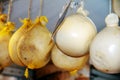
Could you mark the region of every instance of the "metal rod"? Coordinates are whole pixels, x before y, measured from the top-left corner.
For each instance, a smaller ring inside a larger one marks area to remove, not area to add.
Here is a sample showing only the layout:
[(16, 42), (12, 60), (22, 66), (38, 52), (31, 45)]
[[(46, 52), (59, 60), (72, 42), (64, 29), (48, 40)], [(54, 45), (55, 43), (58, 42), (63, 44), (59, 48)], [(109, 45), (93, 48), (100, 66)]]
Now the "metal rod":
[(66, 5), (63, 11), (62, 10), (62, 15), (61, 16), (58, 20), (56, 26), (55, 24), (55, 28), (52, 34), (52, 38), (54, 38), (55, 34), (56, 34), (60, 27), (58, 26), (61, 24), (65, 17), (70, 6), (71, 2), (71, 0), (70, 0), (69, 4), (66, 4)]

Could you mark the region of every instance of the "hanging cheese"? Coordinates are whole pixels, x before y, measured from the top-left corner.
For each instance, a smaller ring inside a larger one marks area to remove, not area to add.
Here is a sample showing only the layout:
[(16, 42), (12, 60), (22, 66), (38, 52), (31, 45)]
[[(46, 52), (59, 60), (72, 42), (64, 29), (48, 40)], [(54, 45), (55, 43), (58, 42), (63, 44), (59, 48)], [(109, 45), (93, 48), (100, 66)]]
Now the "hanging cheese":
[(53, 40), (52, 42), (51, 34), (47, 28), (46, 29), (46, 25), (48, 21), (46, 17), (45, 16), (42, 16), (35, 19), (37, 20), (35, 22), (30, 29), (25, 29), (27, 30), (26, 34), (25, 34), (22, 36), (21, 36), (17, 46), (18, 56), (21, 61), (29, 68), (31, 69), (35, 69), (40, 68), (44, 66), (49, 62), (50, 58), (50, 51), (53, 45)]
[(26, 18), (23, 20), (20, 21), (24, 23), (23, 24), (13, 35), (10, 40), (9, 45), (9, 53), (10, 57), (15, 64), (22, 66), (24, 66), (24, 65), (20, 60), (18, 57), (17, 47), (20, 37), (26, 33), (28, 29), (32, 26), (32, 21), (30, 19)]
[(8, 46), (10, 38), (11, 38), (12, 34), (13, 30), (14, 32), (15, 26), (13, 23), (9, 22), (8, 22), (4, 25), (6, 26), (2, 26), (4, 27), (0, 32), (0, 69), (2, 69), (12, 64), (12, 62), (9, 56)]
[(103, 72), (108, 73), (119, 73), (120, 71), (120, 27), (118, 25), (119, 20), (117, 15), (113, 13), (112, 13), (108, 15), (105, 20), (106, 22), (106, 26), (103, 30), (99, 32), (93, 41), (90, 48), (90, 57), (92, 64), (92, 66), (93, 64), (95, 68)]
[(70, 71), (77, 70), (81, 70), (86, 64), (88, 60), (89, 54), (85, 55), (81, 57), (73, 57), (66, 55), (62, 52), (55, 46), (54, 47), (52, 50), (51, 57), (53, 64), (57, 66), (57, 67), (62, 69), (65, 70)]
[(66, 54), (70, 56), (79, 57), (77, 56), (82, 56), (88, 53), (90, 44), (91, 44), (91, 42), (95, 36), (97, 32), (96, 27), (90, 18), (87, 17), (87, 14), (84, 9), (80, 7), (77, 12), (77, 13), (71, 15), (66, 17), (62, 23), (60, 24), (59, 29), (56, 34), (55, 37), (56, 44), (59, 49)]

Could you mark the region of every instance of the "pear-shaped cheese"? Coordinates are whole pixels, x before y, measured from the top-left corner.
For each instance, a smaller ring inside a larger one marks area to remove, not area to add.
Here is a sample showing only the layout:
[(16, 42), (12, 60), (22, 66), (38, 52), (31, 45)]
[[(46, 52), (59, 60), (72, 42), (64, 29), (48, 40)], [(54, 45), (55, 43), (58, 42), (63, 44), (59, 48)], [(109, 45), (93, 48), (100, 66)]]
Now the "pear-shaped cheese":
[(76, 57), (86, 55), (84, 54), (88, 53), (89, 47), (91, 42), (95, 36), (97, 31), (96, 32), (96, 28), (92, 21), (87, 17), (81, 14), (77, 13), (72, 15), (71, 15), (65, 18), (65, 19), (61, 24), (59, 27), (59, 29), (56, 34), (55, 38), (57, 47), (66, 54), (70, 56), (72, 56)]
[(17, 53), (18, 55), (17, 50), (17, 45), (21, 36), (25, 34), (32, 25), (32, 21), (30, 19), (26, 18), (23, 20), (22, 19), (23, 24), (12, 36), (9, 43), (9, 54), (13, 62), (18, 65), (23, 66), (25, 65), (20, 61), (20, 58), (19, 60)]
[(40, 16), (42, 17), (37, 18), (35, 23), (29, 31), (21, 37), (17, 46), (18, 56), (23, 63), (29, 68), (31, 69), (35, 69), (40, 68), (44, 66), (49, 62), (50, 58), (50, 51), (53, 45), (53, 40), (52, 42), (51, 34), (48, 29), (47, 29), (45, 25), (46, 25), (47, 19), (45, 16)]
[(89, 54), (85, 55), (81, 57), (72, 57), (67, 55), (62, 52), (55, 46), (54, 46), (53, 50), (52, 48), (51, 58), (53, 62), (53, 64), (60, 68), (64, 70), (71, 71), (76, 70), (80, 70), (84, 67), (88, 60)]
[(14, 30), (15, 26), (13, 23), (9, 22), (7, 22), (4, 27), (0, 32), (0, 69), (2, 69), (12, 64), (12, 62), (9, 56), (8, 45), (9, 45), (9, 41), (12, 35), (12, 31)]
[(90, 51), (90, 57), (92, 64), (92, 66), (93, 64), (95, 68), (103, 72), (108, 73), (119, 73), (120, 71), (120, 27), (118, 25), (119, 19), (118, 21), (118, 16), (115, 14), (112, 13), (110, 14), (106, 17), (106, 21), (107, 27), (106, 27), (96, 35), (96, 36), (91, 44)]

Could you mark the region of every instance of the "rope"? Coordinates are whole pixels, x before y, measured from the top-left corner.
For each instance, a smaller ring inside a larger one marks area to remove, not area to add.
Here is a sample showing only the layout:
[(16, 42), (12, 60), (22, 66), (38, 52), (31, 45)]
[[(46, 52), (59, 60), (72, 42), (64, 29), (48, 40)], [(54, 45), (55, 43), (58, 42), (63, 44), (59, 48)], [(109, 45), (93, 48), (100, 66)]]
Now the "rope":
[(43, 4), (43, 0), (40, 0), (40, 7), (39, 16), (43, 15), (42, 14)]
[(84, 0), (80, 0), (80, 6), (83, 10), (84, 6)]
[(112, 13), (112, 2), (113, 1), (109, 0), (109, 14)]
[(9, 21), (11, 16), (12, 6), (13, 0), (11, 0), (9, 1), (8, 12), (8, 16), (7, 21)]
[(4, 3), (0, 2), (0, 14), (2, 14), (3, 10), (3, 4)]
[(31, 10), (32, 4), (32, 0), (30, 0), (29, 3), (28, 14), (28, 18), (31, 18)]

